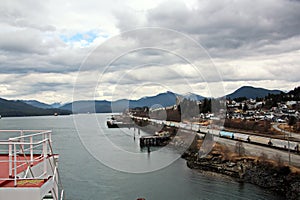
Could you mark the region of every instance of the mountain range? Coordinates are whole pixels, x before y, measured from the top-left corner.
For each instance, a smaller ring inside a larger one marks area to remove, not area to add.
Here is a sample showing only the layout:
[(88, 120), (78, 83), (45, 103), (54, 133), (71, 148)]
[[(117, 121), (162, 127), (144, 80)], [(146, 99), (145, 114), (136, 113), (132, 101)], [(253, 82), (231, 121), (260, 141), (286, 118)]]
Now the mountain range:
[(71, 112), (67, 110), (55, 109), (53, 108), (49, 109), (45, 109), (33, 106), (26, 103), (22, 101), (18, 100), (8, 100), (0, 98), (0, 114), (2, 117), (21, 116), (35, 116), (52, 115), (57, 114), (62, 115), (71, 114)]
[(277, 90), (270, 90), (262, 88), (257, 88), (250, 86), (243, 86), (232, 93), (227, 95), (226, 98), (234, 99), (235, 98), (241, 97), (245, 97), (248, 99), (256, 99), (257, 97), (259, 98), (263, 98), (269, 94), (279, 94), (283, 91)]
[(43, 103), (36, 100), (19, 100), (21, 101), (32, 106), (44, 109), (47, 109), (58, 108), (62, 106), (64, 106), (60, 103), (56, 103), (50, 104)]
[[(199, 101), (204, 99), (205, 97), (195, 94), (189, 93), (181, 95), (168, 91), (154, 96), (144, 97), (137, 100), (130, 100), (124, 99), (113, 101), (101, 100), (97, 100), (77, 101), (69, 103), (62, 105), (60, 103), (48, 104), (43, 103), (35, 100), (19, 100), (15, 101), (0, 99), (0, 115), (5, 116), (45, 115), (52, 115), (55, 113), (61, 114), (78, 113), (93, 113), (122, 112), (125, 108), (144, 107), (144, 106), (151, 107), (164, 107), (173, 106), (176, 102), (176, 98), (178, 97), (182, 99), (184, 98)], [(233, 98), (242, 97), (251, 98), (255, 99), (257, 97), (264, 97), (270, 94), (278, 94), (282, 92), (279, 90), (270, 90), (262, 88), (257, 88), (249, 86), (245, 86), (238, 89), (232, 93), (226, 96), (226, 98), (235, 99)]]

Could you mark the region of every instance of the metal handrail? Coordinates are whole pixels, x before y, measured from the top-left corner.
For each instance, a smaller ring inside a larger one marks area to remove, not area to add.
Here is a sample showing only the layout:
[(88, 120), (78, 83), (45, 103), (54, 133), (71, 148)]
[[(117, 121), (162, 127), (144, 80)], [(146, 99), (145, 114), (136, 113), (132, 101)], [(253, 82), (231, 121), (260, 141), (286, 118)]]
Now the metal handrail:
[(64, 198), (64, 189), (62, 189), (60, 199), (61, 200), (65, 199)]
[(1, 134), (1, 132), (8, 133), (17, 132), (15, 133), (19, 132), (28, 133), (28, 132), (37, 133), (48, 131), (52, 131), (50, 130), (28, 130), (30, 129), (26, 130), (28, 129), (22, 130), (5, 130), (1, 129), (0, 132)]
[[(58, 186), (59, 187), (61, 187), (61, 189), (60, 200), (62, 200), (64, 196), (64, 191), (63, 187), (61, 183), (60, 176), (57, 168), (55, 165), (53, 179)], [(59, 182), (59, 184), (56, 179), (56, 178), (57, 176), (57, 178)], [(58, 194), (59, 194), (59, 190), (60, 190), (58, 187)], [(57, 192), (55, 191), (54, 191), (55, 193)]]
[[(22, 134), (21, 136), (17, 137), (9, 138), (9, 140), (7, 141), (0, 141), (0, 145), (8, 145), (9, 149), (8, 150), (9, 157), (7, 161), (8, 161), (9, 165), (9, 176), (14, 176), (14, 183), (16, 187), (17, 181), (17, 170), (22, 167), (27, 166), (30, 168), (29, 170), (31, 171), (31, 164), (33, 164), (33, 162), (41, 161), (43, 159), (45, 163), (44, 164), (44, 175), (46, 172), (47, 166), (46, 161), (46, 157), (48, 157), (48, 150), (47, 145), (52, 145), (46, 142), (50, 140), (52, 132), (47, 130), (48, 131), (42, 130), (43, 131), (29, 130), (0, 130), (0, 132), (18, 132)], [(33, 154), (33, 150), (39, 146), (41, 145), (43, 146), (42, 151), (42, 157), (34, 158)], [(33, 142), (33, 138), (38, 136), (43, 136), (43, 138), (38, 141)], [(24, 160), (21, 161), (16, 158), (21, 154), (24, 156)], [(28, 161), (26, 154), (26, 152), (30, 152), (30, 158)], [(22, 135), (25, 133), (24, 132), (35, 132), (32, 134)], [(31, 146), (28, 148), (24, 148), (25, 144)], [(24, 139), (29, 139), (30, 141), (29, 142), (25, 142)], [(32, 177), (34, 178), (34, 176), (31, 172)]]
[[(64, 191), (58, 171), (57, 167), (55, 163), (51, 137), (52, 131), (48, 130), (0, 130), (0, 133), (8, 132), (9, 133), (15, 132), (20, 134), (20, 136), (12, 137), (5, 141), (0, 139), (0, 145), (8, 146), (8, 150), (2, 150), (0, 151), (8, 153), (8, 159), (0, 160), (0, 162), (9, 162), (9, 178), (0, 178), (0, 180), (7, 180), (14, 181), (14, 185), (17, 186), (17, 180), (26, 180), (41, 179), (47, 175), (52, 176), (54, 182), (58, 187), (57, 191), (54, 187), (52, 192), (56, 199), (64, 199)], [(33, 174), (31, 170), (32, 165), (36, 162), (40, 162), (44, 164), (44, 169), (41, 174)], [(20, 167), (21, 168), (27, 166), (25, 174), (20, 177), (17, 171)], [(42, 154), (38, 157), (34, 156), (34, 152), (38, 152)], [(49, 161), (51, 170), (49, 175), (48, 165)], [(20, 156), (24, 156), (23, 160), (18, 159), (16, 158)], [(28, 178), (28, 172), (30, 172), (32, 177)], [(52, 156), (54, 160), (47, 159)], [(31, 132), (32, 134), (23, 134)]]
[(4, 142), (0, 141), (0, 145), (8, 145), (12, 144), (13, 146), (13, 144), (20, 145), (31, 145), (29, 144), (35, 145), (42, 144), (42, 143), (47, 141), (49, 139), (43, 139), (43, 140), (36, 142), (31, 142), (33, 143), (28, 142), (14, 141), (10, 141), (6, 142), (8, 141)]
[[(54, 170), (52, 165), (49, 159), (49, 163), (51, 167), (52, 171), (54, 171), (54, 176), (57, 175), (58, 181), (57, 183), (56, 180), (57, 179), (54, 179), (57, 185), (61, 187), (62, 191), (64, 190), (63, 187), (59, 173), (59, 171), (58, 171), (56, 166), (55, 166)], [(53, 156), (53, 151), (52, 147), (51, 142), (49, 139), (48, 141), (50, 149), (50, 152)], [(53, 160), (54, 161), (54, 157), (53, 158), (52, 156)], [(54, 162), (52, 162), (54, 163), (56, 162)]]
[(28, 138), (30, 135), (32, 137), (45, 134), (52, 133), (52, 131), (48, 130), (46, 131), (40, 132), (28, 135), (19, 136), (17, 137), (9, 138), (10, 141), (24, 138)]

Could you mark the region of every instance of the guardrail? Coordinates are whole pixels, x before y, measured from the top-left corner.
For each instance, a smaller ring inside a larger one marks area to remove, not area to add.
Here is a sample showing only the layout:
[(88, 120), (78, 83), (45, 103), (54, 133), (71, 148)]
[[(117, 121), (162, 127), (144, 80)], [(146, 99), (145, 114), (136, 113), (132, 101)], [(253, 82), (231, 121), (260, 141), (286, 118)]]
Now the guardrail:
[[(16, 133), (20, 136), (12, 137), (5, 141), (0, 141), (0, 147), (1, 153), (8, 156), (8, 160), (0, 160), (0, 162), (4, 163), (8, 163), (8, 178), (6, 177), (0, 178), (0, 180), (7, 180), (14, 181), (14, 186), (17, 186), (17, 181), (20, 180), (45, 179), (52, 177), (58, 187), (59, 185), (61, 189), (60, 196), (58, 191), (53, 190), (53, 198), (58, 199), (58, 198), (62, 199), (64, 194), (62, 186), (54, 158), (54, 154), (52, 148), (52, 131), (48, 130), (0, 130), (0, 134), (10, 133), (8, 134)], [(32, 174), (32, 167), (36, 163), (43, 163), (43, 169), (40, 174)], [(21, 171), (25, 173), (24, 177), (18, 177)], [(28, 173), (31, 173), (31, 175), (28, 179)], [(48, 168), (50, 164), (51, 172)], [(53, 158), (52, 163), (50, 158)], [(19, 170), (21, 168), (24, 170)]]
[[(42, 146), (41, 153), (44, 164), (44, 173), (48, 172), (47, 171), (47, 165), (46, 161), (48, 154), (48, 144), (50, 147), (52, 142), (51, 137), (52, 131), (44, 131), (22, 130), (11, 130), (9, 131), (5, 130), (1, 130), (0, 132), (19, 132), (21, 136), (9, 138), (7, 142), (1, 141), (0, 145), (8, 145), (8, 153), (9, 173), (9, 177), (14, 177), (15, 184), (16, 186), (17, 173), (17, 169), (26, 165), (29, 167), (35, 162), (39, 162), (41, 158), (34, 158), (34, 150), (40, 148), (38, 147)], [(17, 161), (17, 156), (21, 155), (24, 157), (24, 161)], [(30, 157), (30, 161), (28, 163), (27, 156), (29, 152)], [(23, 134), (27, 132), (31, 132), (32, 134), (26, 135)], [(25, 148), (26, 145), (29, 148)], [(37, 132), (33, 134), (32, 132)], [(24, 164), (17, 164), (22, 163)]]

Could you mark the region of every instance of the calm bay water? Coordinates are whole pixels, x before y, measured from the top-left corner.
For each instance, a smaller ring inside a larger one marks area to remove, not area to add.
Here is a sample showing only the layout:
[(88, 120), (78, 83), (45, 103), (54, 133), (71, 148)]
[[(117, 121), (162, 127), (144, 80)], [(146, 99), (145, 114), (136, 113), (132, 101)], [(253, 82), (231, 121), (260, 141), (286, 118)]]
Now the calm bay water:
[[(66, 199), (71, 200), (135, 200), (139, 197), (143, 197), (147, 200), (181, 200), (186, 199), (190, 200), (211, 199), (277, 199), (281, 199), (276, 195), (272, 194), (267, 191), (250, 184), (241, 184), (222, 178), (204, 175), (194, 170), (187, 168), (185, 160), (179, 159), (174, 162), (163, 169), (152, 172), (135, 174), (118, 171), (106, 166), (96, 159), (89, 153), (80, 140), (73, 120), (73, 116), (48, 116), (45, 117), (2, 118), (0, 121), (0, 129), (49, 129), (53, 130), (53, 142), (55, 152), (60, 154), (59, 169), (65, 191)], [(133, 141), (133, 130), (120, 131), (119, 129), (107, 129), (105, 126), (107, 114), (99, 114), (97, 117), (101, 128), (114, 144), (127, 151), (134, 152), (140, 152), (137, 141)], [(101, 136), (97, 135), (91, 126), (87, 125), (85, 134), (89, 136), (91, 140), (98, 140)], [(130, 168), (132, 164), (127, 158), (122, 156), (115, 158), (115, 153), (112, 159), (116, 159), (123, 165), (128, 165), (124, 168)], [(88, 124), (92, 115), (77, 115), (76, 118), (86, 122)], [(0, 135), (0, 139), (7, 138), (7, 136)], [(151, 163), (151, 153), (147, 158)], [(109, 145), (105, 139), (103, 145)], [(110, 152), (103, 152), (109, 156)]]

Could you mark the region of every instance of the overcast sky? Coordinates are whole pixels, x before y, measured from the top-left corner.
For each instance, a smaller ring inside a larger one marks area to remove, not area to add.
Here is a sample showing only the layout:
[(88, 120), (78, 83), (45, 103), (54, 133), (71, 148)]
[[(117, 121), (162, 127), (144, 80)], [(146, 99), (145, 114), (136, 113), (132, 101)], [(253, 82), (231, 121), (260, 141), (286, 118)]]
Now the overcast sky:
[(249, 85), (271, 89), (290, 90), (300, 85), (300, 1), (294, 0), (237, 0), (199, 0), (175, 1), (153, 0), (149, 1), (133, 0), (124, 1), (120, 0), (104, 1), (100, 0), (66, 1), (0, 0), (0, 97), (10, 99), (36, 99), (45, 103), (64, 102), (81, 99), (116, 99), (125, 98), (136, 99), (146, 95), (152, 95), (169, 90), (179, 93), (193, 92), (205, 96), (216, 96), (231, 92), (244, 85)]

